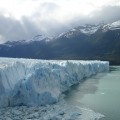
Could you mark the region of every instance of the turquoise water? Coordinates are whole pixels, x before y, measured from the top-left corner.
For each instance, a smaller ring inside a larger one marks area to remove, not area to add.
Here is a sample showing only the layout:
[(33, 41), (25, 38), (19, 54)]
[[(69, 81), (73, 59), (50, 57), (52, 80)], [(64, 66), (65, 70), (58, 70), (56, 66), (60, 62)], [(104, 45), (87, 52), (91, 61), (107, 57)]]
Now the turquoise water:
[(71, 88), (71, 90), (66, 93), (66, 95), (65, 99), (68, 103), (76, 106), (85, 107), (89, 108), (95, 111), (96, 112), (102, 113), (106, 117), (101, 119), (102, 120), (120, 120), (120, 66), (115, 66), (117, 67), (110, 67), (110, 72), (108, 73), (101, 73), (97, 75), (87, 79), (83, 81), (80, 85), (74, 86)]

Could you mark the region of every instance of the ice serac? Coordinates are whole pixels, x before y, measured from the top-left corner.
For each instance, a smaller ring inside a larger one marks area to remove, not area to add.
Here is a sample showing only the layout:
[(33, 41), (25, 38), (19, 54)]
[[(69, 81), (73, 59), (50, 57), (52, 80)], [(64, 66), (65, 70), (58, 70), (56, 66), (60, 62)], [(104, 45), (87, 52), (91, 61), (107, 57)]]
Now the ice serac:
[(4, 58), (0, 58), (0, 107), (10, 106), (23, 105), (34, 106), (39, 105), (52, 104), (58, 101), (61, 94), (63, 92), (69, 89), (70, 86), (80, 83), (80, 81), (84, 78), (89, 77), (100, 72), (107, 71), (109, 70), (109, 62), (97, 61), (69, 61), (71, 60), (65, 61), (40, 60), (26, 59)]

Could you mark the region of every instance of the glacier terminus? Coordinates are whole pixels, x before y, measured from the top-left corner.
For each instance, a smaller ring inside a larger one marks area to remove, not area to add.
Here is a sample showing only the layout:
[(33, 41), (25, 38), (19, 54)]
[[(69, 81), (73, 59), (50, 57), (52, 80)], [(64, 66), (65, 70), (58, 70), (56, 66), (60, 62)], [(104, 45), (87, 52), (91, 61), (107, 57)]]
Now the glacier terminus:
[(29, 106), (33, 106), (51, 104), (58, 102), (62, 93), (69, 89), (72, 85), (80, 83), (81, 80), (96, 74), (100, 72), (107, 71), (109, 70), (109, 62), (105, 61), (94, 61), (64, 60), (42, 60), (34, 59), (36, 60), (31, 59), (15, 58), (0, 58), (0, 107), (17, 106), (25, 105)]

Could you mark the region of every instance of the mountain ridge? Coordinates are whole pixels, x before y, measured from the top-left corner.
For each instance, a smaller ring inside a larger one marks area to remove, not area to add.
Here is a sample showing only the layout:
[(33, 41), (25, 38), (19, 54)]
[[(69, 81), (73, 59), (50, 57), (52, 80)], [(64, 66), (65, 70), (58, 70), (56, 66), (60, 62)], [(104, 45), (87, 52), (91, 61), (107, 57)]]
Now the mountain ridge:
[(52, 39), (45, 36), (40, 35), (34, 36), (31, 40), (27, 41), (26, 40), (15, 42), (9, 42), (2, 44), (0, 44), (0, 56), (3, 57), (18, 57), (29, 58), (48, 59), (85, 59), (89, 59), (93, 60), (96, 59), (105, 60), (109, 60), (111, 64), (115, 65), (116, 64), (120, 64), (120, 21), (118, 21), (108, 24), (103, 24), (93, 25), (87, 24), (83, 26), (79, 26), (61, 34), (56, 37), (52, 38)]

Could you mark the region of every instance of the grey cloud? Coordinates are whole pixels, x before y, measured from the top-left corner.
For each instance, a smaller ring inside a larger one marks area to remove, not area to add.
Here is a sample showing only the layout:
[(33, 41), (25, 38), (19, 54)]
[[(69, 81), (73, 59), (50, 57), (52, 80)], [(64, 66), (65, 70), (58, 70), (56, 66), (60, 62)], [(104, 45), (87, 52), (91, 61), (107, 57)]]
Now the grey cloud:
[(55, 36), (66, 30), (68, 30), (68, 26), (64, 23), (61, 23), (54, 19), (49, 20), (41, 21), (42, 27), (43, 28), (41, 28), (44, 33), (48, 36), (51, 37), (51, 36)]
[(0, 15), (0, 37), (1, 35), (0, 39), (0, 43), (4, 41), (2, 40), (6, 41), (9, 40), (13, 41), (14, 40), (27, 39), (31, 38), (37, 34), (40, 34), (41, 32), (39, 28), (38, 30), (38, 27), (33, 23), (35, 22), (32, 22), (29, 18), (25, 18), (25, 16), (21, 21), (15, 20), (15, 19), (11, 17), (12, 18), (7, 18), (2, 15)]
[(47, 13), (48, 12), (54, 11), (59, 8), (59, 5), (55, 4), (57, 3), (49, 2), (45, 2), (41, 4), (41, 7), (45, 9), (46, 9)]
[[(100, 10), (102, 11), (95, 11), (90, 14), (86, 16), (76, 16), (70, 20), (70, 21), (66, 23), (67, 25), (67, 29), (66, 27), (67, 31), (70, 27), (71, 30), (71, 28), (86, 24), (98, 24), (102, 22), (107, 23), (116, 22), (114, 21), (120, 20), (120, 13), (119, 15), (120, 7), (118, 6), (105, 6)], [(63, 29), (64, 31), (64, 28)]]
[(38, 18), (43, 17), (49, 16), (50, 17), (49, 15), (53, 15), (55, 11), (59, 9), (59, 5), (56, 4), (52, 2), (45, 2), (39, 5), (41, 6), (38, 7), (33, 15), (33, 17), (40, 17)]
[(119, 15), (120, 7), (118, 6), (105, 6), (100, 10), (102, 11), (95, 11), (90, 14), (86, 16), (77, 16), (71, 17), (71, 20), (67, 21), (63, 22), (65, 23), (60, 23), (54, 19), (52, 18), (47, 21), (42, 21), (42, 23), (46, 29), (46, 33), (50, 33), (48, 35), (52, 34), (53, 35), (60, 34), (60, 33), (68, 30), (75, 27), (85, 24), (98, 24), (102, 22), (107, 23), (116, 22), (114, 21), (120, 20), (120, 13)]
[(120, 6), (105, 6), (107, 7), (103, 7), (101, 11), (96, 11), (91, 14), (93, 14), (93, 18), (92, 18), (95, 22), (98, 21), (98, 22), (103, 21), (107, 23), (109, 22), (113, 22), (119, 20), (120, 20)]
[[(114, 22), (115, 21), (120, 20), (120, 14), (119, 16), (120, 7), (118, 6), (111, 6), (103, 7), (101, 11), (95, 11), (90, 14), (91, 15), (85, 16), (76, 16), (72, 17), (71, 15), (71, 19), (68, 21), (62, 22), (62, 23), (60, 22), (56, 19), (48, 15), (53, 13), (60, 7), (53, 3), (44, 3), (42, 6), (42, 10), (39, 10), (39, 12), (34, 13), (34, 15), (30, 17), (22, 17), (21, 21), (16, 20), (12, 17), (7, 18), (2, 15), (0, 15), (0, 42), (10, 40), (14, 40), (27, 39), (31, 38), (36, 35), (39, 34), (43, 33), (49, 36), (52, 36), (60, 34), (62, 32), (66, 31), (70, 29), (87, 23), (91, 23), (94, 24), (99, 23), (102, 21), (104, 21), (106, 23)], [(44, 15), (46, 17), (47, 15), (47, 19), (44, 19)], [(92, 18), (91, 16), (92, 14)]]
[(120, 7), (118, 6), (108, 6), (104, 7), (99, 11), (90, 12), (92, 13), (87, 16), (77, 16), (72, 19), (70, 19), (72, 20), (68, 23), (71, 24), (72, 28), (74, 26), (77, 26), (89, 23), (92, 24), (98, 24), (102, 22), (107, 23), (116, 22), (114, 21), (120, 20), (120, 13), (119, 15)]
[[(102, 11), (95, 11), (90, 14), (91, 15), (85, 16), (73, 16), (75, 17), (70, 19), (72, 20), (66, 22), (66, 23), (63, 24), (66, 26), (62, 27), (64, 26), (61, 26), (58, 32), (59, 33), (63, 31), (69, 30), (69, 29), (80, 26), (80, 25), (89, 24), (98, 24), (102, 22), (107, 23), (116, 22), (114, 21), (120, 20), (120, 6), (105, 6), (100, 10)], [(92, 18), (91, 16), (92, 14)]]

